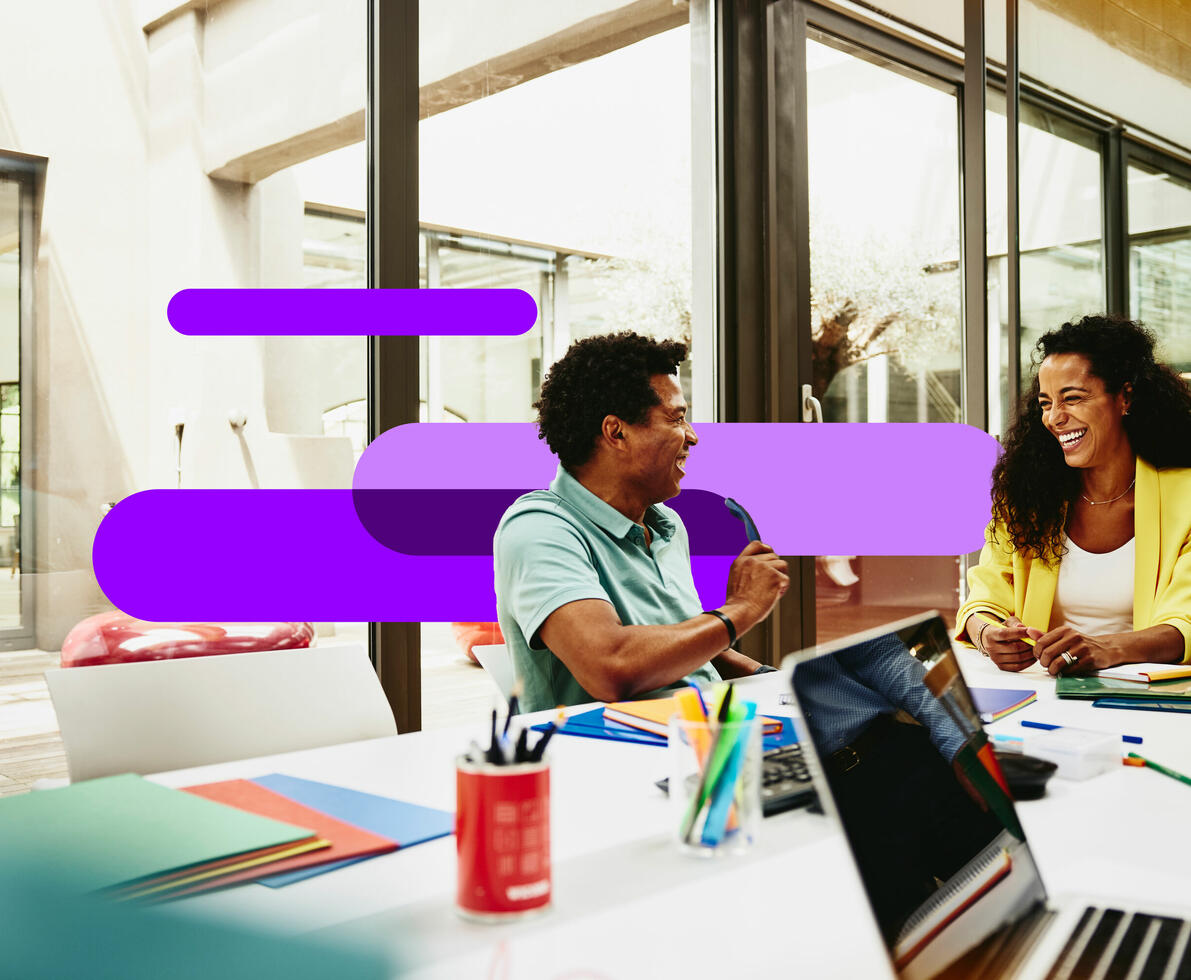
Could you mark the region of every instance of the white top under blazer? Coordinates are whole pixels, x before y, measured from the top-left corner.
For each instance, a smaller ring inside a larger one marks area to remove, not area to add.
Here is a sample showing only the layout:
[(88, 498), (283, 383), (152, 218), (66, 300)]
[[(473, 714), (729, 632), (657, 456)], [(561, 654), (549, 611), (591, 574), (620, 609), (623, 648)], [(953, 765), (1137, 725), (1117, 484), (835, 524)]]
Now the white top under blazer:
[(1065, 552), (1060, 563), (1057, 587), (1051, 614), (1051, 628), (1066, 624), (1085, 635), (1094, 636), (1133, 631), (1133, 609), (1135, 542), (1134, 537), (1114, 551), (1100, 554), (1085, 551), (1064, 535)]

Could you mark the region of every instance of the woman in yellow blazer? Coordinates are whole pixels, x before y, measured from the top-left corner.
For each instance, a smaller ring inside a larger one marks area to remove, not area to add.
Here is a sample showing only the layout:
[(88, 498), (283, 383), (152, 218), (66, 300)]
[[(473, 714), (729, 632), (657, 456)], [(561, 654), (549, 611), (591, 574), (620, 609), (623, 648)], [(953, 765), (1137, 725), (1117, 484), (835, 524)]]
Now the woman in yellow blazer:
[(1133, 322), (1107, 317), (1086, 317), (1043, 336), (1035, 348), (1042, 358), (1038, 373), (1006, 438), (1003, 453), (993, 471), (993, 516), (979, 564), (968, 573), (969, 597), (957, 614), (957, 638), (971, 643), (1003, 669), (1016, 671), (1038, 661), (1052, 673), (1080, 673), (1124, 663), (1191, 661), (1191, 392), (1179, 377), (1153, 358), (1153, 336)]

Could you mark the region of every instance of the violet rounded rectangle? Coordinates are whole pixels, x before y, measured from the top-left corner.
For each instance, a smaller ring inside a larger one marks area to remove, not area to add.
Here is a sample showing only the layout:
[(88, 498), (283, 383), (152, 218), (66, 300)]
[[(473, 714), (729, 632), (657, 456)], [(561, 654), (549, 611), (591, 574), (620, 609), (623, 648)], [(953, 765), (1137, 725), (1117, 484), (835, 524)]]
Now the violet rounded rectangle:
[(167, 318), (177, 332), (191, 336), (512, 336), (528, 332), (537, 320), (537, 304), (527, 291), (513, 288), (467, 289), (196, 289), (179, 290), (168, 303)]

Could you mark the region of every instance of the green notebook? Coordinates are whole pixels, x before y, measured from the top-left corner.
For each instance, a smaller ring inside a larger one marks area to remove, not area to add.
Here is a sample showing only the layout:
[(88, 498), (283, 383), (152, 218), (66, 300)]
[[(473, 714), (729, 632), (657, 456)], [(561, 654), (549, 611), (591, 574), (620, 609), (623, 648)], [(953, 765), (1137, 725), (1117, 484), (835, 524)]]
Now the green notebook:
[(312, 831), (248, 813), (192, 794), (151, 783), (136, 775), (128, 774), (80, 782), (60, 789), (32, 792), (0, 799), (0, 836), (5, 852), (61, 868), (86, 891), (103, 889), (230, 856), (312, 837)]
[(1100, 677), (1071, 677), (1059, 676), (1056, 683), (1056, 693), (1058, 697), (1071, 699), (1124, 698), (1143, 700), (1191, 701), (1191, 677), (1147, 684), (1139, 682)]

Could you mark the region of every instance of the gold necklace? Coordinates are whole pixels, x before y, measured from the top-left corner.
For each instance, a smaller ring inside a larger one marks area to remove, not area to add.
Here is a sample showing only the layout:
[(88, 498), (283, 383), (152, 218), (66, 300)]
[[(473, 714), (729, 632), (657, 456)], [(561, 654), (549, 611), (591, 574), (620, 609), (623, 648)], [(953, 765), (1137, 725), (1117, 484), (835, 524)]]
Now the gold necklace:
[(1110, 504), (1122, 498), (1132, 490), (1137, 479), (1135, 478), (1123, 492), (1110, 500), (1098, 501), (1094, 501), (1085, 495), (1081, 494), (1081, 497), (1091, 505), (1094, 506)]

